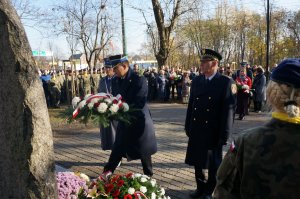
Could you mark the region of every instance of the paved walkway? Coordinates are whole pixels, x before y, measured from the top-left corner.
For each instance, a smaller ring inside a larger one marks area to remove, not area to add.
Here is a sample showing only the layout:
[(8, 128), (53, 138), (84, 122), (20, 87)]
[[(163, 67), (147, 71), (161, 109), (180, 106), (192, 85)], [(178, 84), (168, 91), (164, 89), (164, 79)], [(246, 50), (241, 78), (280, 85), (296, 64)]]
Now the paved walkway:
[[(193, 168), (184, 163), (186, 147), (187, 147), (187, 138), (185, 134), (183, 126), (186, 112), (186, 105), (178, 104), (150, 104), (150, 108), (155, 125), (158, 144), (158, 151), (153, 157), (154, 177), (166, 189), (166, 193), (173, 199), (189, 199), (188, 193), (195, 188), (194, 172)], [(80, 126), (70, 127), (56, 127), (53, 129), (54, 137), (54, 143), (56, 163), (57, 164), (72, 171), (80, 171), (92, 177), (97, 177), (102, 171), (105, 164), (109, 157), (110, 151), (102, 151), (100, 147), (99, 129), (92, 126)], [(252, 113), (244, 121), (236, 121), (234, 127), (233, 137), (237, 136), (242, 130), (262, 125), (268, 119), (266, 114), (260, 114)], [(128, 162), (123, 158), (123, 163), (116, 171), (116, 173), (138, 172), (142, 174), (142, 170), (140, 161), (134, 161)]]

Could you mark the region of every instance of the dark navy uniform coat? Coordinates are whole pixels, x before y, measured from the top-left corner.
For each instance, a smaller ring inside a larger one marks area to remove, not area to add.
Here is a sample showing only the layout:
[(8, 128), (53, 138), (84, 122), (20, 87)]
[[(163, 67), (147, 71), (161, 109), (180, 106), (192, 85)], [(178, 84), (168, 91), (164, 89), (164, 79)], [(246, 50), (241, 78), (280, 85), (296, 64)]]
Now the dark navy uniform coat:
[(115, 143), (113, 147), (117, 150), (121, 150), (123, 154), (123, 157), (126, 157), (130, 160), (135, 159), (139, 159), (143, 157), (149, 156), (157, 152), (157, 144), (156, 140), (154, 127), (150, 112), (146, 104), (148, 89), (145, 77), (140, 77), (130, 68), (128, 72), (124, 79), (117, 77), (114, 78), (112, 84), (112, 93), (115, 97), (117, 94), (121, 94), (123, 100), (129, 104), (130, 108), (137, 109), (139, 110), (130, 113), (135, 119), (130, 123), (132, 124), (126, 126), (123, 122), (119, 122), (117, 129), (117, 133)]
[(213, 150), (220, 146), (225, 145), (229, 135), (233, 124), (234, 114), (236, 103), (236, 85), (232, 79), (217, 72), (211, 81), (207, 83), (203, 74), (194, 78), (192, 83), (190, 96), (185, 124), (185, 130), (189, 138), (185, 163), (192, 165), (201, 164), (206, 161), (208, 150)]

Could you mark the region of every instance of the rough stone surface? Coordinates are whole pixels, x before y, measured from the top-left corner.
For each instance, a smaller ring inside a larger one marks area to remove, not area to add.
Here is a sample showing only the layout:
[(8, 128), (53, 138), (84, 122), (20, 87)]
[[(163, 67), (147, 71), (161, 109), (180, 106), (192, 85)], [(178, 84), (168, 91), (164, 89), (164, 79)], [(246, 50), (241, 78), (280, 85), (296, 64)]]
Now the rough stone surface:
[(52, 133), (47, 109), (41, 83), (39, 79), (37, 70), (25, 32), (20, 20), (11, 4), (9, 0), (0, 0), (0, 89), (0, 162), (0, 195), (2, 199), (11, 198), (19, 199), (28, 198), (57, 198), (54, 168), (54, 158)]

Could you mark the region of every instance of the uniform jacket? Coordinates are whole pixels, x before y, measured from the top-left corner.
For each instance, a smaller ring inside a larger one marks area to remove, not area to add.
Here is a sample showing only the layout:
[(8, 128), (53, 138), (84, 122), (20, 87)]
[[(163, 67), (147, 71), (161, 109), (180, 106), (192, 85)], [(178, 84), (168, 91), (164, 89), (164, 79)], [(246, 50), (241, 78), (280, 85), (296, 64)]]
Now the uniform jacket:
[(285, 198), (294, 199), (298, 199), (300, 194), (299, 184), (300, 186), (300, 150), (299, 146), (300, 140), (300, 125), (281, 121), (273, 118), (269, 123), (261, 127), (249, 129), (232, 144), (231, 148), (226, 155), (217, 173), (217, 185), (214, 192), (214, 198), (219, 199), (280, 199)]
[(236, 102), (236, 87), (232, 79), (217, 72), (211, 81), (207, 84), (205, 81), (205, 76), (202, 75), (195, 77), (192, 83), (190, 96), (185, 124), (185, 130), (189, 138), (186, 159), (186, 164), (195, 165), (200, 161), (199, 153), (206, 150), (210, 150), (214, 149), (218, 146), (226, 144), (227, 139), (230, 133), (232, 127)]
[(140, 77), (130, 68), (127, 74), (124, 78), (115, 77), (112, 83), (112, 92), (115, 97), (118, 93), (122, 96), (124, 101), (127, 102), (132, 109), (136, 109), (138, 110), (130, 113), (134, 118), (129, 126), (126, 126), (123, 122), (119, 122), (117, 130), (116, 140), (114, 146), (116, 150), (122, 150), (123, 156), (129, 159), (139, 159), (142, 157), (151, 155), (157, 152), (157, 145), (153, 123), (149, 110), (146, 104), (148, 89), (147, 83), (145, 77)]
[[(106, 77), (101, 78), (99, 82), (98, 90), (99, 94), (101, 92), (108, 93), (112, 93), (112, 86), (107, 84), (107, 80), (108, 76), (104, 76)], [(111, 77), (111, 85), (112, 83), (112, 82), (115, 77), (113, 77), (115, 76)]]

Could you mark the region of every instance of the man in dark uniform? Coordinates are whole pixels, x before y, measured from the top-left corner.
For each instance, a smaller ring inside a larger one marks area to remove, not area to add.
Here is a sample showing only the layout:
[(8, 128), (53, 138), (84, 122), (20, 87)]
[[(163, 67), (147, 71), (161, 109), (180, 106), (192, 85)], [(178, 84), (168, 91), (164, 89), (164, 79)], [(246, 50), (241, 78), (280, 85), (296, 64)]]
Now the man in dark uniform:
[(110, 171), (113, 173), (123, 156), (130, 160), (141, 159), (144, 175), (153, 176), (151, 155), (157, 152), (157, 145), (153, 123), (149, 110), (146, 104), (148, 89), (146, 79), (137, 75), (129, 66), (128, 58), (117, 55), (109, 58), (114, 67), (114, 71), (116, 75), (112, 82), (112, 93), (115, 97), (119, 93), (125, 101), (132, 108), (137, 110), (130, 112), (131, 116), (134, 118), (129, 126), (119, 120), (116, 135), (115, 142), (112, 149), (108, 163), (104, 166), (104, 174)]
[(222, 57), (219, 53), (209, 49), (202, 49), (201, 64), (200, 66), (202, 74), (194, 78), (192, 83), (190, 96), (185, 124), (185, 129), (186, 133), (189, 138), (185, 163), (195, 166), (195, 176), (197, 185), (197, 189), (189, 195), (193, 198), (197, 198), (201, 196), (204, 198), (210, 198), (216, 183), (216, 172), (222, 160), (222, 146), (226, 144), (233, 122), (235, 106), (236, 106), (236, 85), (232, 79), (224, 75), (218, 74), (218, 65)]

